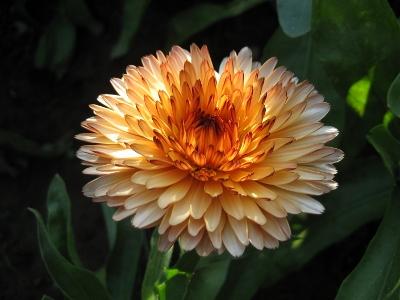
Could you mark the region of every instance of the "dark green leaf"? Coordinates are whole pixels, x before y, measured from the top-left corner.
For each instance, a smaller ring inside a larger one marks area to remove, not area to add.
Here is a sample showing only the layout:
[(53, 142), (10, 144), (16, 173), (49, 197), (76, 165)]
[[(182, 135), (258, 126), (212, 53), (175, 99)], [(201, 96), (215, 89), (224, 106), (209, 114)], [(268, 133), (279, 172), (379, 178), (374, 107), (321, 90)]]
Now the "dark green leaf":
[(367, 137), (368, 141), (373, 145), (376, 150), (380, 155), (386, 167), (393, 176), (396, 177), (400, 169), (400, 142), (393, 137), (387, 128), (383, 125), (378, 125), (371, 130)]
[(40, 144), (21, 135), (17, 133), (11, 131), (0, 129), (0, 146), (5, 148), (9, 148), (13, 150), (21, 153), (25, 155), (43, 158), (52, 158), (60, 156), (66, 152), (70, 148), (72, 139), (69, 133), (65, 135), (60, 137), (60, 139), (52, 143)]
[(399, 233), (400, 223), (400, 191), (396, 187), (392, 196), (392, 200), (386, 211), (385, 215), (380, 225), (376, 234), (370, 243), (363, 257), (357, 266), (343, 282), (336, 298), (338, 300), (344, 300), (395, 299), (400, 299), (400, 237)]
[(388, 106), (395, 115), (400, 118), (400, 72), (392, 83), (388, 92), (387, 100), (388, 104)]
[(296, 39), (288, 38), (279, 28), (275, 33), (266, 46), (263, 54), (264, 58), (275, 56), (279, 59), (279, 64), (283, 65), (293, 72), (302, 80), (307, 80), (313, 83), (318, 91), (322, 94), (331, 105), (331, 110), (325, 120), (326, 123), (334, 126), (340, 130), (344, 128), (345, 112), (345, 101), (338, 93), (317, 57), (314, 53), (315, 47), (312, 37), (310, 33)]
[(132, 40), (139, 27), (142, 17), (150, 1), (151, 0), (124, 0), (124, 5), (122, 21), (122, 29), (117, 42), (112, 49), (111, 56), (113, 58), (121, 57), (127, 53), (131, 45)]
[(135, 228), (130, 224), (130, 220), (119, 221), (117, 228), (117, 235), (115, 244), (112, 252), (109, 257), (106, 270), (108, 286), (113, 299), (120, 300), (125, 300), (132, 299), (132, 294), (141, 250), (143, 237), (143, 231)]
[(55, 175), (50, 184), (47, 196), (47, 227), (50, 238), (59, 252), (70, 259), (75, 265), (80, 265), (80, 260), (78, 255), (76, 249), (71, 220), (71, 208), (70, 201), (64, 181), (59, 175)]
[[(379, 0), (362, 1), (352, 0), (340, 0), (338, 1), (314, 1), (312, 31), (313, 41), (316, 45), (315, 52), (335, 86), (339, 87), (345, 92), (351, 83), (352, 84), (364, 76), (378, 62), (397, 53), (400, 49), (400, 45), (398, 41), (400, 37), (400, 28), (394, 14), (387, 1)], [(400, 62), (394, 61), (391, 63), (399, 66)], [(381, 45), (391, 45), (384, 47)]]
[(76, 37), (76, 29), (64, 16), (57, 16), (49, 26), (40, 39), (35, 55), (35, 66), (38, 68), (46, 68), (55, 72), (57, 75), (62, 76), (65, 70), (66, 64), (68, 60), (71, 56), (75, 47)]
[(157, 287), (160, 299), (184, 299), (188, 300), (203, 299), (215, 299), (222, 286), (225, 281), (227, 274), (231, 258), (229, 255), (213, 255), (206, 257), (199, 257), (194, 251), (190, 251), (183, 254), (174, 267), (166, 270), (162, 279)]
[(54, 300), (54, 299), (46, 295), (43, 295), (41, 299), (42, 300)]
[(215, 299), (224, 283), (227, 275), (230, 262), (231, 258), (226, 255), (219, 256), (215, 255), (208, 257), (204, 258), (200, 258), (200, 259), (193, 274), (189, 285), (187, 291), (185, 299), (190, 300), (201, 299)]
[(186, 10), (177, 13), (171, 20), (169, 24), (169, 35), (168, 46), (174, 44), (179, 44), (183, 42), (193, 35), (203, 30), (213, 24), (224, 19), (236, 16), (241, 14), (244, 12), (265, 1), (266, 0), (234, 0), (225, 4), (203, 3), (193, 6)]
[(114, 247), (116, 241), (117, 235), (117, 224), (114, 220), (113, 222), (112, 216), (114, 213), (114, 209), (104, 204), (101, 205), (104, 220), (106, 227), (107, 235), (109, 244), (109, 248), (111, 251)]
[(290, 37), (298, 37), (310, 31), (311, 27), (312, 9), (312, 0), (304, 0), (300, 1), (296, 0), (277, 0), (277, 9), (279, 22), (281, 26), (283, 31)]
[(59, 253), (50, 238), (45, 225), (39, 213), (35, 209), (30, 209), (36, 218), (38, 239), (41, 256), (50, 275), (60, 289), (67, 298), (76, 300), (97, 299), (109, 300), (110, 298), (105, 288), (96, 277), (93, 273), (88, 270), (73, 265)]
[(150, 300), (157, 299), (157, 294), (155, 289), (156, 285), (163, 275), (164, 271), (168, 268), (171, 258), (172, 252), (172, 248), (166, 252), (160, 252), (157, 245), (158, 241), (158, 235), (155, 230), (151, 238), (150, 247), (150, 252), (143, 281), (142, 286), (141, 294), (143, 299)]
[(167, 269), (164, 274), (165, 280), (161, 283), (157, 285), (158, 296), (160, 300), (166, 299), (167, 300), (172, 299), (177, 300), (181, 300), (185, 299), (190, 282), (191, 278), (191, 273), (181, 271), (177, 269)]
[(232, 261), (227, 280), (220, 294), (218, 299), (251, 299), (261, 285), (268, 286), (272, 285), (289, 273), (299, 269), (312, 259), (318, 252), (349, 235), (363, 225), (382, 216), (387, 200), (390, 196), (390, 183), (389, 176), (378, 160), (364, 160), (353, 166), (351, 174), (343, 179), (337, 190), (325, 196), (322, 201), (326, 208), (326, 212), (322, 216), (309, 217), (309, 222), (299, 221), (300, 229), (297, 238), (283, 244), (278, 250), (248, 251), (247, 255), (241, 259)]
[(94, 19), (85, 1), (83, 0), (65, 0), (60, 3), (62, 9), (64, 10), (65, 14), (71, 22), (79, 26), (85, 27), (88, 30), (93, 34), (99, 34), (102, 29), (102, 25)]

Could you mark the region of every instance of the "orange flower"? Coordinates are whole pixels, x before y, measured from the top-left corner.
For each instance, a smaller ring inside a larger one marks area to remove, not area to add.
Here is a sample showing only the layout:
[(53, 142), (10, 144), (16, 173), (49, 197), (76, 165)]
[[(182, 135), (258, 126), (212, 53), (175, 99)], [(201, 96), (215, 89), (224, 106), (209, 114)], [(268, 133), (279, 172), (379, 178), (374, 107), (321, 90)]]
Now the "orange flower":
[(343, 151), (323, 145), (338, 135), (337, 129), (324, 125), (319, 121), (329, 112), (329, 106), (309, 82), (301, 82), (283, 67), (276, 68), (277, 58), (268, 59), (263, 65), (252, 61), (252, 52), (244, 47), (239, 53), (233, 52), (221, 62), (219, 72), (215, 70), (206, 46), (200, 49), (193, 44), (189, 52), (175, 45), (167, 57), (159, 50), (155, 56), (147, 56), (142, 59), (143, 66), (129, 66), (122, 78), (110, 80), (119, 95), (101, 95), (98, 99), (102, 105), (90, 105), (95, 115), (81, 125), (90, 132), (77, 135), (78, 139), (92, 144), (81, 146), (77, 155), (88, 167), (83, 173), (100, 176), (84, 186), (83, 193), (97, 202), (104, 202), (117, 209), (113, 217), (117, 221), (131, 216), (133, 226), (140, 228), (159, 227), (159, 250), (167, 250), (177, 239), (184, 250), (196, 249), (198, 255), (207, 255), (215, 249), (222, 253), (225, 249), (235, 256), (240, 256), (250, 243), (257, 249), (278, 247), (279, 241), (286, 241), (291, 234), (287, 219), (288, 214), (308, 213), (321, 214), (325, 208), (311, 197), (336, 189), (337, 184), (332, 180), (336, 171), (332, 164), (342, 159)]

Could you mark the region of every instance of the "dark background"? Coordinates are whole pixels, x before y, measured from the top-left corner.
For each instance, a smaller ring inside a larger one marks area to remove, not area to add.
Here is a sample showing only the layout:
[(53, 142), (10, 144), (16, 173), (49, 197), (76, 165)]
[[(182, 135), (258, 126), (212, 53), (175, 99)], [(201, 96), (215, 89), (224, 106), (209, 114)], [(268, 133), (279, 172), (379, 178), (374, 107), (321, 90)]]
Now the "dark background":
[[(80, 144), (73, 140), (73, 135), (81, 131), (80, 122), (91, 115), (87, 105), (95, 102), (98, 94), (113, 92), (109, 82), (109, 78), (121, 76), (127, 64), (139, 64), (141, 56), (154, 52), (158, 49), (166, 50), (166, 23), (173, 14), (201, 1), (152, 1), (147, 8), (138, 31), (127, 54), (119, 58), (111, 59), (110, 53), (121, 29), (122, 1), (87, 0), (86, 3), (93, 17), (101, 26), (96, 34), (81, 26), (76, 26), (76, 42), (68, 58), (62, 64), (54, 66), (38, 66), (35, 60), (39, 40), (50, 27), (57, 11), (57, 1), (19, 0), (1, 4), (0, 21), (1, 44), (0, 91), (0, 188), (1, 192), (0, 209), (0, 299), (39, 299), (45, 293), (57, 299), (63, 298), (52, 283), (41, 260), (37, 245), (34, 219), (26, 207), (34, 207), (44, 212), (47, 187), (54, 174), (58, 173), (65, 179), (72, 202), (73, 222), (79, 251), (85, 264), (91, 269), (96, 269), (105, 260), (107, 248), (104, 226), (100, 208), (81, 195), (81, 187), (89, 179), (81, 174), (82, 168), (74, 153)], [(365, 226), (343, 241), (323, 251), (300, 271), (288, 276), (272, 288), (258, 292), (259, 299), (333, 299), (341, 282), (355, 266), (365, 251), (365, 246), (376, 231), (377, 222)], [(187, 47), (193, 42), (207, 45), (216, 64), (233, 49), (237, 50), (246, 45), (252, 48), (255, 58), (259, 58), (266, 42), (278, 26), (274, 3), (266, 2), (236, 17), (220, 21), (196, 35), (181, 46)], [(399, 17), (400, 4), (391, 0), (392, 7)]]

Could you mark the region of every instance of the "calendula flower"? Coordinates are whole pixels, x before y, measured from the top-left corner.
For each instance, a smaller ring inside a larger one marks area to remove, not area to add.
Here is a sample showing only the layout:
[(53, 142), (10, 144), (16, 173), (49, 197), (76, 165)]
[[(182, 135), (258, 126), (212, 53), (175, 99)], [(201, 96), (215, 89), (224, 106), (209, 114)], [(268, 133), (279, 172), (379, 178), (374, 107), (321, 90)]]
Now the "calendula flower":
[(338, 135), (338, 130), (319, 122), (331, 108), (309, 82), (299, 82), (295, 75), (284, 67), (276, 68), (277, 58), (271, 58), (262, 64), (252, 61), (252, 54), (249, 48), (243, 48), (238, 54), (233, 51), (215, 70), (206, 45), (200, 49), (193, 44), (188, 51), (176, 46), (166, 56), (161, 52), (142, 58), (142, 66), (128, 66), (122, 78), (110, 80), (118, 95), (102, 95), (97, 99), (102, 105), (90, 105), (95, 115), (81, 124), (89, 133), (78, 134), (77, 138), (91, 144), (80, 147), (77, 155), (87, 167), (83, 173), (100, 176), (84, 186), (83, 193), (97, 202), (104, 202), (117, 209), (113, 217), (117, 221), (131, 216), (133, 226), (140, 228), (157, 227), (160, 235), (159, 250), (167, 250), (177, 239), (184, 250), (195, 249), (199, 255), (207, 255), (214, 250), (222, 253), (225, 249), (234, 256), (240, 256), (250, 243), (257, 249), (278, 247), (279, 241), (290, 239), (291, 231), (287, 219), (288, 214), (310, 213), (321, 214), (325, 208), (313, 198), (336, 188), (337, 184), (332, 180), (336, 171), (332, 164), (342, 159), (342, 151), (323, 145)]

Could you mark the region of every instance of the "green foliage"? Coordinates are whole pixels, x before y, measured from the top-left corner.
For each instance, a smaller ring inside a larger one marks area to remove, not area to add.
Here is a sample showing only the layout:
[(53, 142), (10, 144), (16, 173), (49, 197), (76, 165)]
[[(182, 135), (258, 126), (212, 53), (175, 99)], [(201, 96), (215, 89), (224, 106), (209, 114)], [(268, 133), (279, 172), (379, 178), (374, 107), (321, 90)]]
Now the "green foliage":
[(396, 176), (400, 169), (400, 141), (396, 140), (389, 131), (384, 125), (378, 125), (372, 129), (367, 137), (369, 141), (380, 155), (387, 169), (388, 169), (392, 176)]
[(305, 0), (301, 1), (293, 0), (277, 0), (277, 11), (280, 25), (282, 29), (288, 36), (293, 38), (298, 37), (310, 31), (311, 27), (312, 13), (312, 0)]
[[(226, 254), (200, 257), (192, 251), (183, 253), (177, 259), (173, 248), (164, 253), (157, 250), (158, 234), (155, 230), (150, 240), (145, 239), (143, 231), (135, 230), (128, 221), (116, 223), (112, 219), (113, 209), (102, 206), (109, 245), (108, 259), (100, 271), (94, 272), (83, 267), (75, 248), (70, 212), (70, 202), (62, 179), (57, 175), (50, 185), (47, 203), (48, 218), (45, 225), (39, 213), (33, 210), (38, 226), (38, 240), (43, 260), (53, 280), (68, 299), (130, 299), (141, 296), (144, 300), (251, 299), (260, 289), (269, 288), (293, 272), (302, 268), (323, 250), (349, 236), (365, 225), (384, 217), (364, 256), (340, 287), (337, 299), (398, 299), (400, 294), (400, 238), (396, 231), (400, 225), (399, 181), (400, 171), (400, 76), (400, 25), (386, 0), (341, 0), (337, 1), (311, 0), (302, 1), (278, 0), (276, 7), (280, 26), (266, 43), (262, 59), (274, 56), (300, 79), (311, 81), (331, 105), (331, 110), (324, 122), (340, 129), (341, 135), (332, 143), (345, 151), (347, 157), (339, 166), (339, 189), (320, 198), (327, 211), (320, 216), (297, 216), (292, 218), (293, 239), (282, 244), (279, 249), (259, 251), (249, 247), (243, 257), (234, 260)], [(61, 76), (74, 52), (77, 25), (97, 35), (103, 27), (91, 15), (83, 0), (60, 0), (60, 5), (50, 25), (40, 39), (35, 56), (36, 67), (49, 69)], [(219, 21), (234, 18), (261, 4), (264, 0), (232, 0), (223, 4), (204, 2), (175, 13), (169, 20), (167, 41), (168, 45), (182, 43)], [(123, 57), (128, 52), (150, 0), (124, 0), (122, 27), (117, 41), (111, 48), (111, 58)], [(13, 136), (0, 133), (0, 141), (21, 152), (43, 157), (56, 154), (47, 152), (31, 141), (23, 139), (14, 141)], [(146, 268), (142, 268), (141, 257), (147, 261)], [(105, 285), (98, 279), (102, 275)]]
[(172, 249), (166, 252), (159, 252), (157, 248), (158, 239), (158, 235), (156, 231), (155, 231), (152, 236), (150, 243), (150, 252), (142, 285), (141, 295), (143, 299), (150, 300), (157, 299), (157, 295), (156, 286), (163, 275), (164, 271), (168, 268), (171, 258), (172, 253)]
[(365, 76), (351, 85), (348, 92), (347, 99), (347, 103), (360, 117), (364, 116), (365, 111), (368, 101), (369, 94), (371, 86), (372, 78), (371, 71), (368, 76)]
[(150, 1), (151, 0), (124, 0), (124, 5), (122, 21), (122, 29), (119, 36), (118, 40), (112, 49), (111, 56), (113, 58), (117, 58), (122, 56), (126, 54), (131, 46), (131, 42), (135, 34), (139, 28), (140, 22), (143, 15)]
[(227, 255), (214, 255), (203, 258), (198, 257), (197, 254), (192, 251), (183, 254), (174, 267), (166, 269), (164, 273), (163, 280), (157, 285), (158, 293), (160, 299), (180, 299), (184, 300), (203, 299), (215, 299), (223, 284), (226, 278), (231, 258)]
[(30, 210), (36, 218), (38, 239), (41, 256), (51, 277), (66, 297), (69, 299), (79, 300), (90, 299), (110, 299), (109, 295), (105, 288), (93, 273), (85, 269), (76, 266), (72, 264), (64, 257), (59, 252), (51, 239), (47, 229), (39, 212), (31, 208)]
[(114, 247), (116, 241), (117, 235), (117, 223), (112, 220), (112, 216), (114, 212), (114, 208), (109, 207), (105, 204), (102, 204), (102, 212), (104, 217), (104, 221), (106, 226), (107, 236), (109, 244), (109, 248), (111, 251)]
[(47, 202), (47, 227), (50, 238), (60, 253), (67, 257), (76, 265), (80, 265), (80, 260), (76, 250), (75, 242), (72, 229), (70, 210), (70, 200), (66, 190), (65, 184), (62, 178), (57, 174), (52, 180), (48, 191)]
[(400, 191), (397, 187), (393, 193), (391, 202), (380, 225), (376, 234), (369, 244), (365, 254), (360, 262), (350, 275), (346, 278), (341, 286), (336, 299), (339, 300), (345, 300), (394, 299), (400, 299), (400, 236), (397, 231), (400, 227)]
[(388, 99), (387, 97), (388, 106), (395, 115), (400, 118), (400, 72), (392, 83), (388, 92)]
[(276, 250), (254, 251), (250, 250), (244, 258), (232, 262), (227, 281), (218, 299), (251, 299), (260, 286), (271, 286), (288, 274), (300, 268), (314, 257), (317, 253), (336, 242), (342, 240), (364, 224), (382, 216), (386, 202), (390, 195), (390, 184), (389, 177), (380, 163), (376, 160), (364, 160), (354, 165), (354, 170), (342, 182), (339, 189), (325, 196), (322, 202), (326, 207), (326, 211), (323, 215), (304, 220), (300, 220), (292, 227), (299, 227), (296, 231), (296, 238), (289, 242), (282, 245)]
[(224, 19), (233, 17), (239, 15), (249, 9), (265, 1), (266, 0), (249, 0), (245, 1), (241, 0), (233, 0), (225, 4), (203, 3), (194, 6), (178, 13), (170, 20), (169, 29), (170, 33), (167, 45), (171, 45), (174, 43), (178, 44), (183, 42), (193, 35), (201, 31), (215, 23)]
[(46, 68), (54, 72), (58, 77), (62, 77), (66, 71), (68, 62), (73, 54), (76, 42), (76, 26), (80, 26), (85, 28), (95, 35), (99, 34), (102, 29), (102, 25), (96, 21), (90, 12), (84, 0), (59, 0), (57, 12), (54, 16), (52, 21), (45, 30), (38, 43), (35, 54), (35, 66), (38, 68)]
[(106, 274), (108, 286), (113, 299), (124, 300), (132, 299), (132, 295), (137, 271), (138, 262), (140, 257), (143, 237), (143, 232), (137, 229), (134, 229), (128, 220), (125, 220), (118, 223), (115, 244), (108, 260), (106, 271)]
[(55, 17), (55, 18), (41, 38), (37, 47), (35, 57), (35, 64), (37, 68), (48, 68), (57, 73), (60, 77), (65, 71), (65, 65), (71, 56), (75, 46), (76, 40), (76, 30), (72, 23), (66, 18), (62, 16)]

